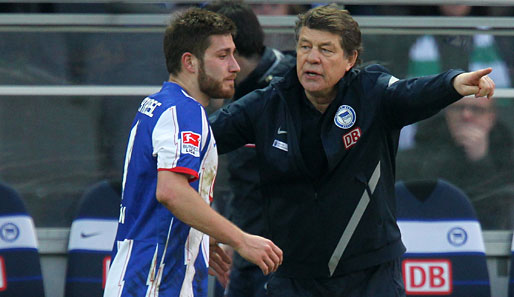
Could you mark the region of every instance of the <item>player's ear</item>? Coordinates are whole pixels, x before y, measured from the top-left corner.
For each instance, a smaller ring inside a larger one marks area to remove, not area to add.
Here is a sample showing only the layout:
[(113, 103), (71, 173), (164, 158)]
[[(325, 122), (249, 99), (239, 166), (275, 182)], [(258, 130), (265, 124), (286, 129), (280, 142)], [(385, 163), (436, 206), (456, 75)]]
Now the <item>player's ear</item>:
[(198, 63), (199, 65), (198, 60), (192, 53), (186, 52), (182, 55), (181, 61), (183, 69), (188, 72), (192, 73), (196, 73), (197, 71)]

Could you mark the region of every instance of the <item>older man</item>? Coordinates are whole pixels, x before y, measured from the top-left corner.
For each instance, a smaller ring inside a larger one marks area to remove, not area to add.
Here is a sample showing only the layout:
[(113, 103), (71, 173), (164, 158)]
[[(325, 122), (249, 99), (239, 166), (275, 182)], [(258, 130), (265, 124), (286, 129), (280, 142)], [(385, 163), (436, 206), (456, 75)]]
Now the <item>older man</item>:
[(492, 69), (479, 70), (475, 72), (449, 71), (435, 76), (401, 80), (392, 76), (381, 66), (373, 65), (360, 70), (355, 69), (362, 47), (359, 26), (345, 10), (329, 5), (314, 8), (300, 16), (296, 26), (297, 52), (296, 71), (289, 72), (283, 79), (274, 82), (266, 89), (254, 92), (229, 105), (212, 116), (211, 123), (221, 154), (248, 143), (255, 143), (258, 159), (267, 222), (272, 239), (284, 250), (284, 262), (268, 282), (267, 289), (271, 296), (404, 296), (399, 257), (405, 251), (396, 222), (394, 191), (396, 154), (400, 129), (404, 126), (428, 117), (465, 95), (492, 96), (495, 84), (486, 76)]

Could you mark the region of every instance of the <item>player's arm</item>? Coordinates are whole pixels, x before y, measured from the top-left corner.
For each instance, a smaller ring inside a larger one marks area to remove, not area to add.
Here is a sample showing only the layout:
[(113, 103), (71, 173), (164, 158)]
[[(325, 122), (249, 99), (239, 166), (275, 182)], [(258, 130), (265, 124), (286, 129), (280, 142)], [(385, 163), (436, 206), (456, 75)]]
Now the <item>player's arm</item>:
[(257, 236), (246, 233), (212, 209), (189, 184), (188, 176), (183, 174), (169, 171), (158, 171), (158, 177), (156, 195), (157, 200), (173, 213), (178, 219), (196, 229), (213, 237), (222, 243), (230, 245), (244, 258), (260, 267), (264, 274), (268, 274), (276, 270), (282, 262), (282, 251), (270, 240)]

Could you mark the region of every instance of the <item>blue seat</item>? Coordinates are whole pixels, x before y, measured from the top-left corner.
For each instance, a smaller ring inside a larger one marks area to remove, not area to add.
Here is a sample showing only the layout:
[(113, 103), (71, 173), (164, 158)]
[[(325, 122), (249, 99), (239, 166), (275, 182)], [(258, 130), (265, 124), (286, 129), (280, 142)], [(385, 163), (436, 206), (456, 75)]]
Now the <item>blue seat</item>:
[(402, 259), (402, 270), (407, 296), (471, 296), (478, 297), (491, 295), (484, 245), (481, 228), (474, 210), (466, 194), (450, 183), (440, 180), (434, 180), (403, 182), (396, 182), (397, 217), (403, 240), (407, 250)]
[(32, 217), (27, 212), (24, 204), (18, 193), (10, 187), (4, 184), (0, 184), (0, 296), (11, 297), (25, 297), (29, 296), (34, 297), (45, 296), (36, 233)]
[(112, 247), (114, 242), (117, 228), (121, 198), (121, 183), (104, 180), (90, 187), (83, 196), (80, 202), (78, 212), (71, 226), (68, 250), (68, 263), (66, 276), (65, 297), (102, 297), (105, 286), (105, 281), (110, 264)]

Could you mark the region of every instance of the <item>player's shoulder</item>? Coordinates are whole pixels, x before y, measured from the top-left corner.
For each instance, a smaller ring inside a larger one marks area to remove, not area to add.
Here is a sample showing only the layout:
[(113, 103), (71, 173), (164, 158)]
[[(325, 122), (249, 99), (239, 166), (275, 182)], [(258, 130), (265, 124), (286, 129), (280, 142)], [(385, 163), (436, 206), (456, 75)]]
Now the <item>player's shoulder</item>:
[(191, 96), (183, 89), (179, 86), (174, 84), (175, 85), (167, 88), (165, 87), (159, 92), (150, 96), (152, 98), (162, 103), (162, 109), (166, 110), (172, 107), (183, 112), (188, 111), (193, 112), (197, 112), (203, 110), (202, 106), (196, 99)]

